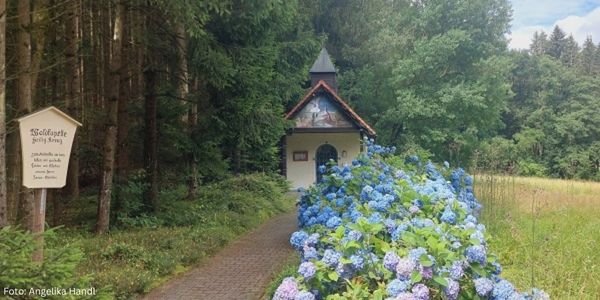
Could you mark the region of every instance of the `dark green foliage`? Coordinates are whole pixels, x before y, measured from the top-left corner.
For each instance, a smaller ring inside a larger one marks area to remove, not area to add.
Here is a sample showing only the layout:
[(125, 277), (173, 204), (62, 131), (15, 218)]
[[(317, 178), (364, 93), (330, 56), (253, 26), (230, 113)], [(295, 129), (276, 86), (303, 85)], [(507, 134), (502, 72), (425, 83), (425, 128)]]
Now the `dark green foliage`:
[[(598, 71), (591, 54), (595, 48), (590, 38), (584, 45), (583, 49), (580, 53), (571, 38), (564, 38), (563, 44), (557, 44), (562, 31), (557, 27), (554, 32), (554, 51), (561, 50), (561, 56), (547, 55), (533, 51), (533, 55), (521, 52), (514, 52), (509, 54), (516, 67), (512, 70), (514, 98), (508, 102), (508, 109), (502, 118), (507, 127), (501, 132), (503, 139), (490, 141), (486, 146), (482, 147), (477, 166), (482, 169), (526, 175), (589, 179), (597, 179), (599, 172), (596, 153), (600, 134), (599, 128), (600, 120), (598, 112), (600, 108), (600, 82), (596, 76), (589, 76)], [(565, 55), (576, 56), (579, 64), (571, 59), (565, 60)]]
[(29, 294), (31, 289), (48, 289), (52, 287), (64, 289), (77, 288), (86, 289), (96, 287), (96, 295), (86, 297), (71, 295), (53, 295), (46, 298), (53, 299), (99, 299), (104, 298), (109, 299), (105, 289), (93, 286), (91, 275), (81, 276), (76, 269), (84, 255), (79, 248), (69, 243), (65, 244), (59, 240), (54, 230), (48, 230), (43, 234), (46, 241), (46, 247), (43, 254), (45, 258), (43, 263), (32, 262), (31, 258), (34, 251), (34, 235), (9, 226), (0, 229), (0, 276), (0, 287), (12, 289), (26, 289), (26, 296), (21, 299), (40, 299), (44, 297)]
[(598, 102), (600, 90), (596, 74), (600, 73), (600, 52), (590, 37), (580, 48), (574, 38), (557, 26), (549, 36), (544, 32), (535, 32), (529, 51), (506, 51), (506, 38), (510, 17), (510, 3), (502, 0), (470, 1), (355, 1), (305, 0), (306, 6), (310, 7), (311, 19), (317, 33), (323, 33), (327, 39), (326, 45), (339, 69), (340, 93), (362, 117), (374, 125), (381, 143), (395, 145), (404, 153), (423, 151), (431, 154), (433, 160), (474, 167), (488, 171), (547, 176), (587, 178), (597, 178), (599, 171), (593, 144), (600, 139), (598, 132)]
[(164, 226), (179, 226), (200, 225), (215, 219), (213, 212), (222, 212), (220, 218), (229, 218), (233, 221), (236, 215), (242, 216), (249, 215), (253, 212), (259, 213), (264, 212), (279, 211), (283, 209), (281, 200), (284, 192), (288, 190), (288, 184), (278, 175), (270, 175), (262, 173), (256, 173), (251, 175), (233, 176), (203, 187), (200, 191), (198, 197), (195, 201), (163, 201), (164, 205), (156, 216)]
[(94, 236), (84, 231), (66, 230), (60, 231), (61, 239), (80, 246), (86, 258), (78, 267), (79, 272), (94, 273), (93, 286), (110, 288), (118, 299), (128, 299), (139, 293), (145, 293), (173, 275), (185, 271), (191, 266), (214, 253), (228, 242), (274, 215), (292, 209), (294, 201), (285, 195), (289, 188), (287, 184), (280, 176), (258, 173), (246, 175), (233, 176), (224, 180), (200, 187), (198, 199), (186, 200), (185, 186), (180, 186), (173, 191), (161, 193), (161, 208), (156, 215), (142, 215), (120, 219), (119, 225), (103, 236)]
[(274, 170), (277, 165), (277, 144), (288, 125), (282, 117), (285, 105), (298, 99), (303, 92), (301, 85), (307, 76), (307, 67), (319, 49), (305, 15), (301, 15), (298, 1), (230, 1), (226, 13), (211, 16), (205, 27), (206, 34), (193, 36), (190, 42), (191, 48), (190, 71), (201, 81), (201, 90), (189, 96), (199, 104), (199, 122), (188, 151), (195, 151), (200, 162), (207, 163), (200, 171), (205, 178), (210, 179), (226, 166), (236, 172)]
[(550, 36), (548, 44), (547, 54), (553, 58), (560, 59), (564, 52), (566, 47), (566, 34), (558, 25), (554, 27), (553, 31)]

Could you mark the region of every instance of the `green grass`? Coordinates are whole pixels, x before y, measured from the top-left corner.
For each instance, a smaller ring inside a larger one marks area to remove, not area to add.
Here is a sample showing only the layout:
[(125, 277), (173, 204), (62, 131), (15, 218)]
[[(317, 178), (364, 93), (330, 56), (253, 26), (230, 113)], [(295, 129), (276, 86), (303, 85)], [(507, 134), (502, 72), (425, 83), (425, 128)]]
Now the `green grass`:
[(284, 278), (289, 277), (293, 277), (297, 274), (298, 266), (300, 262), (300, 258), (298, 254), (294, 253), (285, 263), (279, 272), (272, 275), (272, 279), (266, 288), (265, 294), (263, 297), (264, 300), (272, 299), (273, 295), (278, 287), (281, 283)]
[(197, 201), (171, 200), (164, 204), (159, 213), (153, 216), (129, 217), (119, 226), (111, 229), (109, 234), (97, 236), (84, 229), (67, 228), (59, 230), (59, 243), (68, 243), (83, 250), (84, 257), (78, 268), (82, 274), (92, 274), (94, 287), (108, 287), (117, 299), (127, 299), (139, 294), (146, 293), (174, 276), (187, 270), (213, 254), (229, 242), (276, 214), (293, 209), (295, 200), (285, 196), (287, 185), (267, 175), (256, 174), (231, 178), (215, 184), (202, 187)]
[(491, 251), (497, 254), (504, 269), (503, 276), (512, 281), (522, 291), (535, 286), (548, 292), (553, 299), (600, 299), (600, 231), (600, 183), (551, 179), (492, 176), (476, 176), (475, 193), (484, 206), (482, 213), (482, 220), (492, 238), (490, 244)]

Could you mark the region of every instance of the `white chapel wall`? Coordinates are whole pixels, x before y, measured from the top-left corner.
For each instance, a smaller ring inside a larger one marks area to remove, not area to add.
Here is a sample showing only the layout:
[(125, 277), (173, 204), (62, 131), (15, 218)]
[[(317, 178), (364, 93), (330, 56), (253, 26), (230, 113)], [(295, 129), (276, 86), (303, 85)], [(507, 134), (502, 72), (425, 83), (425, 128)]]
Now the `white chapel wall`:
[[(351, 164), (352, 160), (359, 155), (361, 142), (359, 132), (350, 132), (346, 133), (296, 133), (286, 136), (286, 174), (287, 178), (291, 183), (293, 188), (303, 187), (306, 188), (315, 182), (316, 178), (316, 151), (319, 146), (326, 143), (335, 147), (338, 153), (338, 163), (341, 167), (345, 164)], [(293, 161), (293, 155), (294, 151), (308, 151), (308, 161)], [(346, 153), (345, 157), (342, 156), (344, 150)]]

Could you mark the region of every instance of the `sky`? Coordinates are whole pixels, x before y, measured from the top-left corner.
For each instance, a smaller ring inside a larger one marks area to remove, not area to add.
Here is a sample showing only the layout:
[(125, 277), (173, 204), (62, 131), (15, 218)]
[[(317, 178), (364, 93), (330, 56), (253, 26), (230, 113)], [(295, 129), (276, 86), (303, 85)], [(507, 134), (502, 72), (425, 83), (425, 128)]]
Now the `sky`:
[(600, 0), (510, 0), (513, 8), (513, 18), (511, 32), (508, 36), (510, 40), (509, 47), (513, 49), (524, 49), (528, 48), (532, 37), (535, 31), (544, 31), (549, 35), (556, 24), (563, 29), (567, 34), (572, 34), (576, 41), (581, 45), (587, 36), (591, 35), (595, 44), (600, 43)]

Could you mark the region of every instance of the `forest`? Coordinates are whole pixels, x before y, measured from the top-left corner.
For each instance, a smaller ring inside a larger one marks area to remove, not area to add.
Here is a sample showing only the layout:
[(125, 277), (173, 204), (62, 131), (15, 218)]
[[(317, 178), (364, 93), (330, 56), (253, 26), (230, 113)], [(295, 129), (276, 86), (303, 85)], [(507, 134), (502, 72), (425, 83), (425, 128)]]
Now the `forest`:
[[(118, 218), (155, 214), (168, 199), (163, 191), (184, 187), (183, 198), (194, 200), (205, 185), (236, 175), (258, 172), (277, 173), (279, 161), (278, 143), (290, 125), (282, 115), (295, 104), (309, 86), (307, 71), (322, 46), (328, 49), (338, 69), (341, 96), (378, 131), (378, 144), (396, 146), (402, 154), (417, 153), (436, 162), (446, 161), (479, 171), (525, 175), (600, 180), (600, 46), (590, 37), (581, 45), (560, 28), (534, 34), (529, 50), (508, 50), (506, 34), (510, 28), (511, 8), (507, 0), (449, 1), (279, 0), (149, 0), (96, 1), (88, 0), (0, 0), (0, 225), (22, 224), (26, 229), (31, 222), (34, 192), (21, 186), (21, 157), (17, 118), (52, 104), (83, 123), (73, 146), (67, 187), (49, 192), (54, 226), (60, 225), (70, 203), (83, 196), (94, 196), (95, 216), (93, 231), (105, 234)], [(130, 197), (132, 187), (140, 197)]]
[[(377, 131), (377, 144), (397, 148), (401, 156), (418, 154), (423, 161), (446, 162), (478, 174), (518, 175), (600, 181), (600, 44), (590, 35), (582, 45), (557, 25), (551, 32), (535, 32), (528, 50), (510, 50), (508, 44), (512, 10), (509, 0), (97, 0), (0, 0), (0, 263), (0, 283), (13, 287), (45, 287), (46, 282), (69, 287), (98, 287), (100, 294), (125, 299), (148, 291), (214, 253), (223, 245), (275, 214), (293, 209), (293, 203), (284, 196), (290, 187), (280, 175), (280, 141), (292, 124), (283, 117), (310, 88), (308, 69), (324, 46), (336, 64), (340, 96)], [(48, 190), (47, 227), (44, 264), (33, 264), (30, 259), (36, 245), (26, 231), (33, 229), (34, 191), (22, 186), (22, 162), (18, 118), (53, 105), (83, 124), (74, 140), (66, 187)]]
[[(329, 51), (338, 70), (339, 93), (363, 118), (376, 128), (378, 145), (395, 146), (402, 155), (418, 153), (422, 158), (464, 167), (473, 172), (576, 179), (600, 181), (600, 45), (590, 36), (582, 45), (558, 26), (551, 32), (535, 32), (528, 50), (511, 50), (507, 47), (512, 10), (508, 0), (455, 1), (435, 0), (69, 0), (0, 0), (0, 228), (10, 225), (32, 228), (34, 192), (21, 186), (22, 161), (17, 118), (53, 104), (83, 124), (73, 144), (66, 188), (48, 190), (48, 224), (82, 231), (64, 233), (76, 240), (81, 238), (85, 252), (110, 244), (90, 260), (122, 259), (125, 252), (144, 259), (150, 277), (124, 287), (131, 277), (117, 265), (96, 282), (123, 281), (123, 286), (114, 288), (124, 297), (148, 290), (155, 279), (199, 259), (192, 245), (166, 246), (171, 252), (190, 247), (189, 255), (176, 262), (145, 257), (142, 250), (126, 244), (137, 239), (120, 232), (123, 243), (109, 244), (102, 235), (118, 229), (220, 224), (232, 231), (211, 233), (217, 246), (232, 238), (236, 227), (254, 226), (259, 221), (239, 216), (259, 210), (261, 219), (281, 208), (274, 200), (288, 189), (279, 172), (281, 139), (292, 124), (283, 117), (309, 88), (308, 70), (323, 46)], [(197, 239), (206, 233), (190, 228), (177, 234)], [(155, 231), (156, 238), (180, 237), (171, 232)], [(90, 231), (100, 240), (91, 242)], [(231, 196), (223, 201), (224, 191)]]

